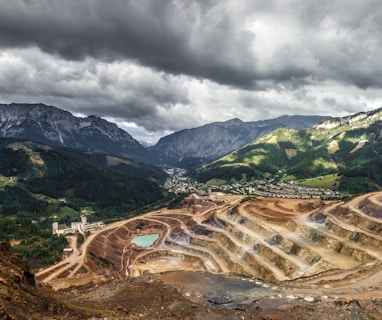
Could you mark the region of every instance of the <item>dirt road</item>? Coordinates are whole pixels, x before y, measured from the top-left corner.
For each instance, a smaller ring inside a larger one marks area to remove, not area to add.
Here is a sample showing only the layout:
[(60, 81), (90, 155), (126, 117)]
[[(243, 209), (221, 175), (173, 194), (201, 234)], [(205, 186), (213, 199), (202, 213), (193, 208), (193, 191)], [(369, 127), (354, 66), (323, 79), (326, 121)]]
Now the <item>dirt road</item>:
[[(346, 203), (311, 200), (258, 198), (242, 203), (243, 196), (215, 195), (211, 198), (194, 196), (184, 202), (183, 208), (171, 210), (165, 209), (154, 211), (129, 220), (116, 222), (90, 235), (80, 247), (76, 248), (76, 241), (72, 239), (73, 254), (55, 265), (40, 271), (36, 274), (38, 281), (50, 284), (57, 289), (72, 285), (145, 274), (172, 271), (199, 271), (225, 275), (240, 274), (249, 279), (260, 279), (270, 286), (277, 285), (284, 300), (287, 296), (335, 299), (342, 297), (348, 299), (369, 299), (382, 296), (381, 238), (382, 220), (377, 217), (382, 207), (382, 193), (378, 192), (355, 198)], [(153, 246), (146, 248), (138, 247), (130, 242), (135, 236), (156, 233), (161, 235)], [(115, 270), (100, 268), (88, 254), (90, 248), (99, 257), (112, 263)], [(140, 222), (145, 226), (140, 230), (135, 227)]]

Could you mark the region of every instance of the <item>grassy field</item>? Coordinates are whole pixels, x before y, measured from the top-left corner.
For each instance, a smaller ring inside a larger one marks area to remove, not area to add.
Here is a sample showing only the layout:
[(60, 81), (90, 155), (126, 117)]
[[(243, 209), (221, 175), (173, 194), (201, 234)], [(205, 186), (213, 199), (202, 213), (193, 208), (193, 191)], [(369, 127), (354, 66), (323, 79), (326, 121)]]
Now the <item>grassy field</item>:
[(16, 184), (17, 180), (18, 179), (12, 179), (8, 177), (0, 175), (0, 187), (2, 188), (6, 186), (14, 186)]
[(57, 212), (58, 221), (64, 220), (69, 221), (79, 221), (80, 219), (80, 212), (77, 211), (69, 207), (65, 206), (61, 207), (60, 208), (58, 214)]
[(337, 189), (340, 183), (341, 177), (336, 174), (329, 174), (331, 175), (326, 175), (318, 178), (318, 177), (315, 178), (305, 179), (297, 181), (297, 183), (310, 187), (324, 188), (329, 189)]
[(227, 181), (222, 179), (212, 179), (206, 182), (207, 185), (219, 186), (223, 185), (227, 183)]

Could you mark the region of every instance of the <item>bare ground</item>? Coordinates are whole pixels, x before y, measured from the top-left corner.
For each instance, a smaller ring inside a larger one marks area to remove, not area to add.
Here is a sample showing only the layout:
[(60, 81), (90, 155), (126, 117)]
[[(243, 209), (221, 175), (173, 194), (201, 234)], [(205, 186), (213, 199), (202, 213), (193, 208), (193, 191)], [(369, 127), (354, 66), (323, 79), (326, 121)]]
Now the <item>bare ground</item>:
[[(382, 225), (382, 193), (373, 193), (358, 197), (346, 203), (310, 200), (258, 198), (241, 204), (242, 196), (216, 195), (204, 198), (193, 195), (179, 209), (154, 211), (132, 219), (115, 223), (88, 237), (82, 247), (70, 257), (54, 266), (37, 272), (36, 276), (39, 284), (53, 286), (68, 303), (95, 311), (99, 315), (105, 314), (110, 319), (286, 319), (382, 319), (382, 265), (381, 237)], [(152, 247), (145, 248), (138, 247), (130, 242), (134, 236), (155, 233), (161, 235)], [(236, 292), (232, 283), (238, 278), (255, 287), (243, 293)], [(206, 274), (226, 276), (210, 283), (198, 274)], [(217, 290), (210, 290), (222, 283), (227, 286)], [(141, 231), (136, 228), (138, 223), (145, 224)], [(193, 272), (191, 279), (185, 271)]]

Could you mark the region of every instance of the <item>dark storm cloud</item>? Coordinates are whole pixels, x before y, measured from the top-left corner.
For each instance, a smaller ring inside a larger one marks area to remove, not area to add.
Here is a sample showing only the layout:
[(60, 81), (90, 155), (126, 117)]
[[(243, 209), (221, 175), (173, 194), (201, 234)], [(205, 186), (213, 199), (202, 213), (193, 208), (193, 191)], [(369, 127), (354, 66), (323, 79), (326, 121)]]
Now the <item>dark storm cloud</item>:
[(83, 61), (67, 61), (58, 57), (52, 57), (34, 48), (23, 50), (15, 49), (9, 50), (5, 53), (0, 53), (0, 95), (3, 101), (14, 102), (28, 102), (32, 100), (38, 102), (44, 102), (69, 109), (73, 112), (128, 119), (133, 122), (157, 113), (158, 108), (171, 109), (177, 104), (189, 104), (188, 92), (180, 79), (162, 72), (157, 72), (149, 68), (125, 62), (103, 63), (93, 59), (87, 59)]
[[(204, 21), (208, 12), (213, 11), (213, 3), (201, 5), (197, 2), (147, 1), (48, 1), (28, 2), (16, 0), (14, 1), (2, 1), (0, 13), (0, 42), (2, 46), (18, 47), (32, 45), (36, 45), (46, 52), (57, 54), (69, 59), (82, 59), (88, 56), (109, 60), (129, 58), (138, 60), (142, 64), (177, 74), (182, 73), (212, 78), (214, 74), (223, 82), (248, 82), (250, 78), (245, 69), (228, 63), (222, 52), (230, 50), (227, 54), (245, 52), (247, 49), (245, 36), (238, 38), (233, 25), (224, 15), (220, 18), (217, 13), (211, 13), (211, 18)], [(223, 40), (230, 42), (225, 45)], [(201, 21), (197, 26), (197, 20)]]
[[(163, 1), (93, 0), (83, 1), (42, 0), (38, 1), (4, 0), (0, 2), (0, 42), (1, 46), (18, 47), (35, 45), (46, 52), (60, 55), (65, 58), (79, 60), (89, 56), (105, 60), (134, 59), (142, 64), (175, 74), (185, 74), (246, 88), (256, 88), (257, 81), (270, 79), (276, 82), (309, 77), (330, 78), (354, 84), (360, 87), (382, 86), (380, 61), (382, 32), (382, 5), (380, 1), (265, 1), (197, 1), (185, 0)], [(268, 38), (280, 45), (268, 47), (264, 43)], [(272, 21), (265, 20), (270, 15), (276, 16)]]
[(283, 114), (327, 114), (338, 115), (379, 107), (382, 84), (382, 2), (378, 0), (271, 0), (267, 1), (235, 0), (82, 0), (42, 0), (36, 1), (0, 0), (0, 102), (43, 102), (85, 115), (93, 114), (116, 119), (127, 126), (139, 126), (137, 130), (162, 133), (236, 117), (249, 121), (273, 117)]
[(211, 79), (218, 82), (243, 86), (252, 86), (256, 80), (272, 76), (283, 80), (293, 74), (298, 77), (306, 75), (306, 70), (295, 66), (280, 70), (259, 71), (256, 67), (258, 61), (251, 48), (255, 43), (256, 38), (254, 33), (243, 29), (240, 23), (241, 15), (245, 18), (245, 5), (241, 7), (236, 5), (217, 1), (127, 1), (123, 0), (99, 1), (28, 1), (1, 1), (0, 20), (0, 42), (2, 46), (17, 47), (35, 45), (47, 52), (60, 55), (69, 59), (82, 59), (88, 56), (109, 60), (129, 58), (138, 60), (141, 64), (150, 66), (176, 74), (186, 74)]

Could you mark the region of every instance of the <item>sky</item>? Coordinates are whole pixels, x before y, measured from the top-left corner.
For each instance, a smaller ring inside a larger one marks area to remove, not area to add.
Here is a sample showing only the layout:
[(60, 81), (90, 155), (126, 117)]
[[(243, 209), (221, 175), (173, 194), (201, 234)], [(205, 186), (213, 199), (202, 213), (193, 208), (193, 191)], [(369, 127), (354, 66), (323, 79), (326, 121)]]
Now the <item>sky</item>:
[(0, 0), (0, 103), (43, 103), (67, 110), (78, 116), (95, 115), (116, 123), (140, 142), (153, 145), (160, 137), (179, 130), (196, 127), (207, 123), (238, 118), (246, 122), (272, 118), (286, 114), (343, 116), (382, 107), (382, 0), (134, 0)]

